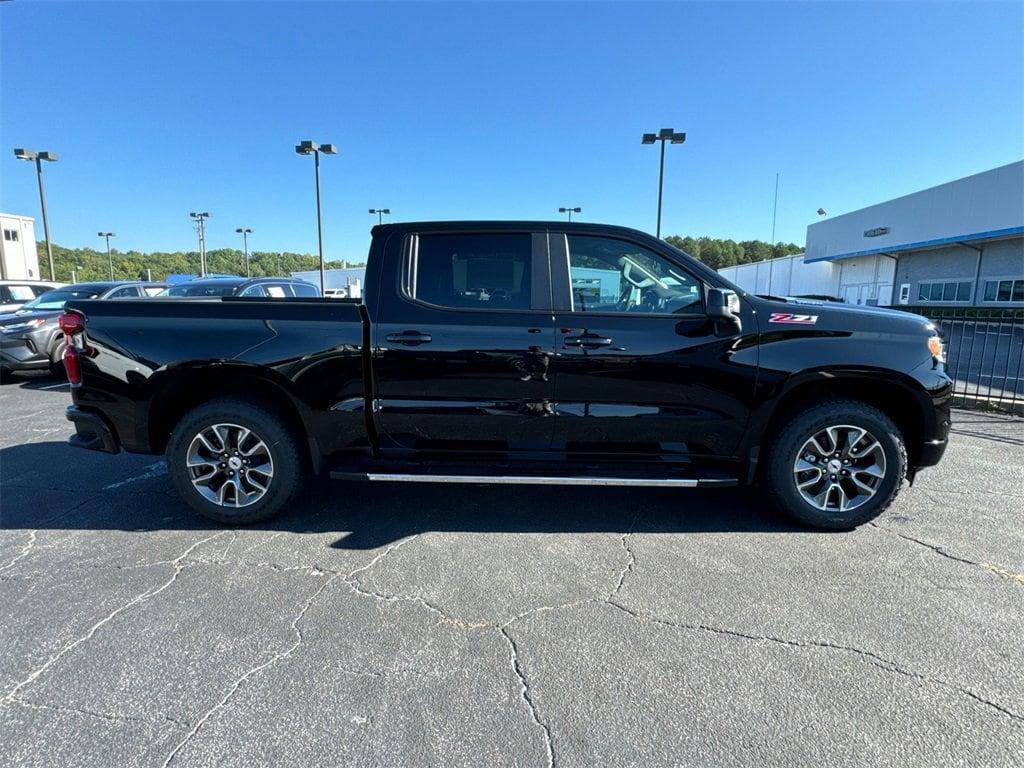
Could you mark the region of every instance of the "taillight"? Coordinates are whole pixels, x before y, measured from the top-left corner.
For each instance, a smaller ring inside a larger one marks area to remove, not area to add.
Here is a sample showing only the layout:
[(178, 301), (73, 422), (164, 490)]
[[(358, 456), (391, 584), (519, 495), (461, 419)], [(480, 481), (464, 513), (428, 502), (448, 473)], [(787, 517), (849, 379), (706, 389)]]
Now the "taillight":
[(68, 381), (73, 386), (79, 386), (82, 382), (82, 376), (79, 351), (72, 344), (66, 344), (63, 354), (63, 361)]
[(70, 337), (85, 331), (85, 321), (84, 316), (76, 312), (66, 311), (59, 316), (59, 326), (66, 336)]

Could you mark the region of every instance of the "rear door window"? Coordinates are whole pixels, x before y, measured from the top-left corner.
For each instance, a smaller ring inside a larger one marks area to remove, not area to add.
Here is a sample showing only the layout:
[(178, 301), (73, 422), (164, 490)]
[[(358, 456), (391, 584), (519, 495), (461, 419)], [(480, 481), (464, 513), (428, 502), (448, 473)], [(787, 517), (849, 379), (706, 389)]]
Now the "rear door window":
[(140, 294), (138, 288), (131, 286), (118, 289), (111, 293), (107, 298), (112, 300), (138, 298)]
[(297, 282), (292, 284), (292, 289), (296, 297), (319, 297), (319, 291), (314, 285), (302, 282)]
[(406, 292), (412, 298), (434, 305), (453, 308), (503, 311), (531, 309), (531, 283), (532, 237), (530, 233), (467, 233), (463, 234), (424, 234), (415, 239), (406, 278)]

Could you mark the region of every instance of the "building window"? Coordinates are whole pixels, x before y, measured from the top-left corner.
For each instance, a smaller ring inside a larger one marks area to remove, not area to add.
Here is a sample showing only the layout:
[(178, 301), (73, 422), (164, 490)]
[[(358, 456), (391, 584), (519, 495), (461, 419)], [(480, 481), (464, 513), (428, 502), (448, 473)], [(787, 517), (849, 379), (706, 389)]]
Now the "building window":
[(12, 229), (4, 229), (3, 232), (5, 241), (14, 242), (19, 242), (19, 231)]
[(987, 280), (983, 300), (987, 302), (1024, 302), (1024, 279), (1004, 279), (1002, 280)]
[(970, 303), (973, 285), (971, 281), (937, 281), (935, 282), (923, 282), (919, 284), (919, 292), (918, 301), (925, 302)]

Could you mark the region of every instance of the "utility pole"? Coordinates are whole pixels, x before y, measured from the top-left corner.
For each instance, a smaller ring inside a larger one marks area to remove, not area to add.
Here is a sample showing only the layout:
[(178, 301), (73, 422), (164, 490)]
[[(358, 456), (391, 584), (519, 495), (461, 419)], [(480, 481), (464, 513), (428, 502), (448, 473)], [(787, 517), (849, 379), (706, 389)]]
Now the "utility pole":
[(776, 174), (772, 224), (772, 233), (770, 246), (769, 263), (769, 277), (767, 293), (772, 296), (772, 283), (773, 277), (774, 255), (776, 228), (777, 207), (779, 183), (779, 171)]
[(200, 257), (200, 277), (205, 277), (207, 273), (205, 238), (205, 221), (213, 216), (207, 212), (192, 212), (188, 215), (197, 222)]
[(96, 234), (100, 237), (104, 237), (106, 241), (106, 247), (108, 258), (110, 278), (113, 282), (114, 278), (114, 272), (110, 242), (110, 238), (117, 235), (112, 232), (99, 232)]

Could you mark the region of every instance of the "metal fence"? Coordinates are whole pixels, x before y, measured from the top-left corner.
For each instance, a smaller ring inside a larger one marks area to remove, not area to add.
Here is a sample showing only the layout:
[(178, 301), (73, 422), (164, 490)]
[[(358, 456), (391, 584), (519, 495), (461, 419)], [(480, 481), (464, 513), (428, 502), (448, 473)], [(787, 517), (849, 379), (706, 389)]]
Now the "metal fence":
[(920, 314), (931, 320), (939, 329), (946, 347), (947, 371), (954, 382), (954, 402), (963, 405), (1024, 414), (1024, 309), (945, 308), (900, 306), (895, 308)]

